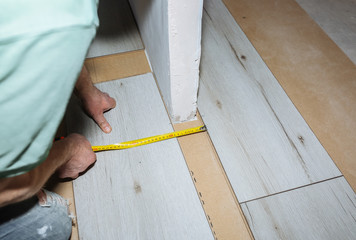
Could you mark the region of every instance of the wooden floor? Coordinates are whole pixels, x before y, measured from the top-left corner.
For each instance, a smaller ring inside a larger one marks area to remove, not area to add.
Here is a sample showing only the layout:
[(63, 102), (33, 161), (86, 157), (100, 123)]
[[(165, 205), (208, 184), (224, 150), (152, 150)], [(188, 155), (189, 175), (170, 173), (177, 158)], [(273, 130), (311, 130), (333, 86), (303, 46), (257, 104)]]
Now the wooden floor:
[(143, 48), (142, 42), (129, 5), (127, 0), (106, 0), (99, 2), (99, 7), (98, 12), (100, 25), (97, 31), (97, 34), (89, 50), (87, 57), (89, 58), (119, 53), (141, 49)]
[(341, 174), (335, 165), (269, 70), (238, 26), (222, 2), (213, 0), (206, 0), (204, 7), (202, 47), (201, 78), (198, 106), (203, 119), (209, 130), (210, 135), (237, 197), (240, 203), (263, 197), (313, 183), (341, 176)]
[[(176, 130), (206, 123), (208, 132), (182, 138), (127, 151), (99, 153), (96, 165), (74, 183), (79, 232), (80, 239), (286, 239), (356, 239), (356, 195), (348, 183), (354, 184), (352, 176), (356, 167), (348, 158), (339, 158), (329, 146), (326, 138), (313, 123), (314, 115), (301, 106), (316, 106), (315, 102), (302, 105), (298, 104), (302, 96), (294, 94), (297, 84), (288, 86), (280, 69), (289, 66), (291, 59), (282, 54), (278, 55), (285, 58), (278, 68), (269, 61), (268, 49), (273, 49), (273, 44), (269, 45), (267, 35), (256, 37), (256, 24), (261, 14), (254, 15), (252, 10), (262, 6), (258, 0), (244, 1), (224, 0), (226, 6), (219, 0), (206, 0), (204, 8), (201, 73), (201, 82), (198, 104), (202, 119), (188, 123), (172, 125), (169, 120), (148, 65), (140, 45), (131, 52), (90, 59), (86, 62), (94, 82), (101, 82), (98, 87), (113, 94), (118, 102), (118, 108), (106, 114), (117, 130), (109, 135), (102, 134), (92, 121), (83, 115), (77, 106), (70, 110), (68, 128), (86, 135), (94, 145), (129, 140), (171, 131), (173, 126)], [(273, 6), (283, 6), (282, 10), (294, 9), (292, 13), (280, 16), (285, 24), (297, 14), (299, 22), (306, 21), (304, 28), (317, 33), (320, 28), (307, 21), (311, 21), (304, 11), (299, 11), (295, 2), (291, 0), (281, 0)], [(336, 53), (340, 52), (339, 59), (348, 73), (354, 71), (342, 51), (331, 44), (327, 51)], [(101, 56), (118, 52), (110, 49), (111, 41), (97, 44), (98, 53), (92, 56)], [(351, 133), (356, 130), (352, 124), (353, 115), (339, 109), (338, 116), (343, 115)], [(279, 35), (279, 48), (288, 51), (288, 44), (284, 41), (288, 36)], [(348, 149), (350, 139), (345, 134), (343, 147), (338, 146), (337, 150)], [(264, 19), (264, 27), (269, 30), (275, 22)], [(318, 40), (324, 43), (330, 40), (321, 33)], [(271, 11), (269, 1), (264, 1), (264, 9)], [(298, 58), (299, 53), (296, 46), (293, 55)], [(290, 72), (291, 80), (298, 72)], [(348, 104), (356, 103), (350, 96)], [(287, 27), (288, 31), (296, 26), (292, 24)], [(266, 14), (272, 19), (277, 14)], [(352, 77), (348, 83), (356, 83)], [(327, 127), (324, 122), (319, 122), (321, 126)], [(323, 111), (329, 110), (321, 104)], [(330, 95), (332, 100), (336, 93)]]
[[(356, 168), (355, 164), (356, 152), (355, 144), (356, 140), (356, 112), (354, 106), (356, 102), (356, 66), (345, 54), (294, 0), (224, 0), (224, 2), (244, 32), (272, 73), (276, 78), (296, 107), (350, 184), (356, 191)], [(355, 8), (348, 11), (356, 12)]]
[(309, 127), (251, 44), (221, 1), (206, 0), (204, 5), (201, 76), (198, 106), (220, 159), (253, 233), (256, 239), (353, 239), (356, 235), (356, 195)]
[[(110, 151), (97, 153), (97, 161), (93, 168), (74, 182), (74, 190), (76, 201), (77, 215), (80, 239), (214, 239), (209, 226), (179, 145), (176, 139), (170, 140), (123, 151)], [(152, 74), (148, 73), (143, 75), (97, 84), (98, 88), (114, 97), (118, 103), (118, 107), (105, 114), (113, 129), (111, 134), (104, 134), (91, 119), (81, 111), (80, 104), (72, 102), (68, 110), (67, 127), (70, 132), (76, 132), (86, 136), (93, 145), (104, 145), (152, 136), (173, 131), (171, 124)]]

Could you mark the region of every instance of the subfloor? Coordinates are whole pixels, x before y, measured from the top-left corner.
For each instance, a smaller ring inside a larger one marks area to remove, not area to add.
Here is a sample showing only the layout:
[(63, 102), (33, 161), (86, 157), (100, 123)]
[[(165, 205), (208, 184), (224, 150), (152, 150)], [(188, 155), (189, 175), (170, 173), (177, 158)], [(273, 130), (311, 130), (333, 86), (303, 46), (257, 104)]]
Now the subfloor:
[[(356, 186), (356, 150), (354, 146), (356, 135), (356, 112), (354, 106), (356, 102), (356, 68), (353, 62), (356, 46), (348, 40), (355, 32), (355, 21), (356, 9), (354, 0), (342, 1), (337, 8), (331, 4), (322, 4), (316, 0), (305, 3), (298, 1), (311, 14), (312, 18), (293, 0), (266, 1), (224, 0), (225, 5), (219, 1), (206, 0), (204, 6), (201, 75), (198, 106), (201, 117), (194, 121), (171, 126), (176, 130), (207, 124), (208, 132), (179, 138), (178, 142), (196, 191), (195, 198), (199, 199), (214, 239), (356, 239), (356, 198), (354, 190)], [(117, 80), (125, 85), (128, 77), (132, 80), (151, 73), (135, 24), (128, 24), (130, 37), (125, 37), (124, 44), (120, 45), (122, 35), (110, 35), (107, 30), (95, 41), (86, 64), (95, 83)], [(321, 13), (332, 10), (312, 11), (320, 6), (326, 9), (328, 5), (332, 7), (334, 15), (330, 17), (339, 31), (336, 38), (331, 34), (336, 31)], [(72, 182), (56, 185), (58, 191), (73, 200)], [(86, 226), (82, 226), (79, 219), (79, 234), (84, 240)], [(110, 10), (113, 18), (119, 18), (120, 14), (119, 8)], [(76, 224), (71, 239), (79, 239)], [(76, 193), (76, 199), (86, 199), (85, 193)], [(77, 206), (87, 206), (87, 202), (76, 200)], [(93, 216), (82, 211), (77, 218)], [(94, 223), (100, 227), (101, 219), (89, 219)], [(85, 185), (85, 181), (77, 182), (77, 189)], [(94, 202), (92, 211), (99, 207), (99, 202)], [(122, 26), (112, 32), (124, 31)], [(122, 100), (117, 106), (129, 104)], [(167, 129), (165, 125), (157, 129)], [(149, 150), (154, 146), (147, 145)], [(101, 10), (104, 15), (108, 12)]]

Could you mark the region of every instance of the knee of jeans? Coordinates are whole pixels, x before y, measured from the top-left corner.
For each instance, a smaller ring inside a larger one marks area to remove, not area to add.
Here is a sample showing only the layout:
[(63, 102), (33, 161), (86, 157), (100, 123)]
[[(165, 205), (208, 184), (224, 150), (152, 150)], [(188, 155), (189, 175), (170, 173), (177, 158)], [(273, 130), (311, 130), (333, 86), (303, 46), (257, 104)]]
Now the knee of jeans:
[(37, 227), (38, 239), (69, 239), (71, 232), (72, 224), (72, 220), (69, 216), (67, 201), (59, 195), (52, 192), (46, 190), (42, 190), (45, 196), (39, 196), (39, 203), (41, 208), (46, 212), (45, 221), (42, 221), (42, 224)]
[(38, 196), (40, 206), (45, 207), (49, 207), (59, 205), (68, 208), (68, 204), (66, 200), (61, 196), (53, 192), (48, 191), (48, 190), (43, 189), (37, 194), (37, 198)]

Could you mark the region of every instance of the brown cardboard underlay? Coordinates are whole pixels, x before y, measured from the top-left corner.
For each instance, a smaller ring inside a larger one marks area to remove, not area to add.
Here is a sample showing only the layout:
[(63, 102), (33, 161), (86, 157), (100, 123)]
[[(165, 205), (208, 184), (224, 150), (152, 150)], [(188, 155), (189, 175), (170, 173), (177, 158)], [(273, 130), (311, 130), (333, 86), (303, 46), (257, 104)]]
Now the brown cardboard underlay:
[(85, 66), (86, 66), (91, 76), (93, 83), (97, 83), (105, 81), (113, 80), (128, 77), (146, 73), (151, 72), (151, 70), (147, 60), (146, 55), (144, 50), (139, 50), (117, 54), (104, 56), (100, 57), (87, 59), (85, 62)]
[(356, 190), (356, 150), (355, 146), (356, 138), (356, 67), (343, 52), (323, 31), (294, 0), (223, 0), (227, 7), (269, 68), (318, 138), (331, 157), (342, 172), (354, 190)]
[[(252, 235), (239, 205), (230, 185), (213, 145), (207, 132), (203, 132), (178, 138), (179, 143), (183, 153), (205, 212), (211, 228), (216, 239), (253, 239)], [(199, 115), (198, 120), (176, 124), (173, 126), (176, 131), (204, 125)]]

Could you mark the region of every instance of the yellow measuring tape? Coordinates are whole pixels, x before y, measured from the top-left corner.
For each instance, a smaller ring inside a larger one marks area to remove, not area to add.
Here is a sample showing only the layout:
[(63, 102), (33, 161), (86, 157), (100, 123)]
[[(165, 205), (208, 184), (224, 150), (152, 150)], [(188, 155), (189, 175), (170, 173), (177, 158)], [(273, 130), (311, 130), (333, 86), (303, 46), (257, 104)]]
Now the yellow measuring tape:
[(181, 136), (183, 136), (195, 133), (200, 132), (206, 131), (206, 125), (198, 127), (188, 129), (160, 135), (135, 140), (131, 141), (114, 144), (108, 145), (96, 146), (92, 146), (92, 149), (94, 152), (112, 150), (117, 150), (131, 148), (156, 142), (157, 142), (173, 138)]

